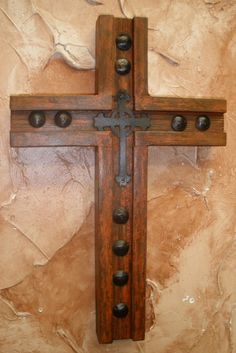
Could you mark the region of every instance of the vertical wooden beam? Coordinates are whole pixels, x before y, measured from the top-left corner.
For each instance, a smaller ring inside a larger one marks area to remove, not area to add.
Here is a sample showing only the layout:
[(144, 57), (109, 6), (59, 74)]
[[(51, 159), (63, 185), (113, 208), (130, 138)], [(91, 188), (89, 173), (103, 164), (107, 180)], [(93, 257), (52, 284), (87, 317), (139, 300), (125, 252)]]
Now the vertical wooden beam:
[[(115, 135), (113, 138), (113, 166), (114, 170), (113, 189), (113, 210), (121, 207), (127, 209), (129, 213), (129, 221), (125, 224), (117, 224), (113, 222), (112, 230), (113, 234), (113, 243), (117, 240), (124, 240), (129, 244), (130, 248), (129, 252), (124, 256), (119, 256), (113, 255), (113, 272), (121, 270), (129, 273), (129, 279), (127, 284), (123, 286), (113, 286), (113, 305), (120, 303), (126, 304), (129, 310), (127, 316), (123, 318), (117, 318), (113, 315), (113, 339), (126, 339), (130, 338), (131, 332), (131, 280), (132, 276), (131, 265), (131, 254), (132, 224), (132, 212), (133, 208), (132, 189), (133, 182), (132, 177), (130, 182), (125, 187), (121, 187), (115, 180), (115, 176), (118, 175), (119, 157), (119, 140)], [(132, 20), (119, 18), (115, 19), (113, 43), (116, 49), (116, 60), (120, 58), (125, 58), (129, 60), (131, 64), (131, 72), (125, 75), (120, 75), (116, 73), (114, 68), (115, 60), (113, 64), (113, 70), (115, 73), (115, 78), (114, 87), (116, 93), (119, 90), (126, 90), (131, 97), (131, 99), (128, 103), (129, 107), (133, 110), (133, 102), (132, 98), (133, 94), (133, 52), (132, 47), (126, 51), (122, 51), (116, 48), (116, 37), (121, 33), (127, 33), (133, 41), (133, 25)], [(133, 136), (131, 136), (126, 139), (126, 150), (127, 168), (128, 174), (132, 176), (133, 166), (133, 160), (132, 156), (133, 148)]]
[(132, 327), (132, 331), (131, 336), (133, 340), (143, 340), (145, 337), (145, 304), (146, 282), (146, 246), (147, 212), (147, 174), (148, 152), (147, 146), (134, 146), (134, 152), (133, 195), (133, 202), (134, 206), (133, 213), (133, 228), (132, 251)]
[(114, 70), (115, 56), (114, 29), (114, 17), (110, 15), (102, 15), (98, 17), (96, 25), (96, 93), (100, 95), (105, 95), (110, 96), (114, 95), (114, 80), (115, 74)]
[(134, 85), (134, 97), (135, 103), (139, 98), (139, 97), (148, 95), (148, 74), (147, 63), (148, 41), (148, 22), (147, 18), (136, 17), (133, 19), (134, 23), (134, 37), (133, 41), (134, 49), (134, 71), (133, 75)]
[(96, 297), (96, 326), (98, 341), (101, 343), (108, 343), (112, 342), (112, 306), (113, 302), (112, 283), (112, 253), (111, 249), (112, 241), (112, 185), (113, 181), (112, 158), (112, 146), (106, 147), (108, 146), (100, 144), (96, 149), (95, 188), (95, 257)]

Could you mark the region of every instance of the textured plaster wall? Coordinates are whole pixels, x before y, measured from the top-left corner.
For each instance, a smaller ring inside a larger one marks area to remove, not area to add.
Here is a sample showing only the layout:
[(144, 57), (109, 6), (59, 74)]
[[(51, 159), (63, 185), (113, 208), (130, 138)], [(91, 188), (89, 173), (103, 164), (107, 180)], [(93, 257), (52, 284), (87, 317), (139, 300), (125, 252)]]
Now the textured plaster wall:
[[(236, 0), (97, 0), (0, 0), (0, 34), (1, 38), (0, 65), (0, 287), (0, 353), (74, 353), (108, 352), (149, 353), (236, 353), (236, 244), (235, 240), (236, 194)], [(67, 148), (9, 149), (9, 128), (10, 124), (9, 95), (20, 93), (59, 93), (94, 92), (93, 75), (88, 81), (88, 74), (77, 69), (94, 69), (95, 22), (98, 14), (113, 14), (117, 16), (146, 16), (149, 20), (149, 92), (154, 95), (225, 97), (229, 101), (225, 127), (228, 135), (227, 147), (209, 148), (150, 148), (149, 159), (147, 301), (147, 333), (145, 342), (120, 341), (109, 345), (98, 345), (95, 334), (94, 278), (94, 225), (93, 221), (94, 189), (94, 155), (92, 149)]]

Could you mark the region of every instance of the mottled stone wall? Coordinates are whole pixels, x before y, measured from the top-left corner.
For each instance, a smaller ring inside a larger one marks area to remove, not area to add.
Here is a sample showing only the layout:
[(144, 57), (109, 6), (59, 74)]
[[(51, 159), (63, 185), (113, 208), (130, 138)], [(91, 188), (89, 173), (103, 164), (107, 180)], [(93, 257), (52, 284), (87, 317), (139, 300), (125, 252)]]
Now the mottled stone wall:
[[(0, 63), (0, 287), (0, 353), (73, 353), (108, 353), (236, 353), (236, 245), (235, 241), (236, 195), (236, 0), (100, 0), (0, 0), (0, 30), (1, 40)], [(228, 135), (227, 147), (205, 148), (149, 148), (147, 303), (147, 333), (145, 342), (120, 341), (109, 345), (98, 345), (95, 334), (94, 277), (94, 225), (93, 221), (94, 189), (94, 154), (92, 149), (70, 148), (9, 149), (9, 128), (10, 124), (9, 95), (20, 93), (59, 93), (94, 92), (93, 74), (88, 81), (88, 74), (77, 69), (94, 69), (95, 22), (99, 14), (113, 14), (117, 16), (146, 16), (149, 20), (149, 92), (154, 95), (225, 97), (228, 101), (225, 129)]]

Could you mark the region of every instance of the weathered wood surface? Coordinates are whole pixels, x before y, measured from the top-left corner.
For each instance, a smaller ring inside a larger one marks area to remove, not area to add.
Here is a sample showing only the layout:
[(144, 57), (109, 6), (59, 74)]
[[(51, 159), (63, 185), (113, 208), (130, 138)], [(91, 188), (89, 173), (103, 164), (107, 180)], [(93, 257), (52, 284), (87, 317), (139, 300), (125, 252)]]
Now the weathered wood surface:
[(79, 131), (72, 131), (69, 135), (67, 131), (47, 132), (42, 131), (37, 133), (33, 132), (15, 133), (12, 132), (10, 137), (11, 147), (34, 147), (67, 146), (95, 147), (103, 144), (108, 146), (112, 143), (110, 131), (99, 132)]
[(132, 338), (135, 340), (141, 340), (145, 338), (145, 321), (142, 316), (145, 315), (145, 299), (144, 301), (146, 290), (146, 251), (147, 243), (146, 239), (147, 225), (147, 175), (148, 153), (148, 148), (145, 146), (138, 146), (134, 148), (134, 179), (133, 202), (135, 206), (133, 214), (133, 228), (132, 247), (133, 253), (132, 276)]
[(113, 157), (112, 150), (112, 145), (107, 147), (106, 144), (102, 144), (96, 148), (95, 189), (95, 261), (96, 271), (95, 275), (96, 297), (96, 324), (97, 336), (100, 343), (107, 343), (111, 342), (113, 338), (112, 329), (112, 311), (111, 309), (113, 304), (112, 281), (111, 282), (113, 272), (112, 263), (111, 241), (112, 237), (112, 192), (113, 172), (112, 161)]
[(11, 96), (10, 102), (10, 106), (11, 110), (29, 110), (27, 111), (36, 110), (89, 110), (107, 110), (111, 109), (112, 105), (112, 96), (86, 95), (71, 96), (69, 95), (57, 95), (59, 96), (51, 95), (37, 95), (33, 96), (29, 95), (20, 95), (18, 96)]
[[(33, 127), (29, 124), (28, 119), (29, 112), (25, 110), (21, 111), (12, 111), (12, 115), (11, 132), (31, 132), (52, 131), (61, 131), (61, 128), (55, 125), (54, 118), (58, 110), (47, 111), (47, 110), (44, 111), (46, 118), (45, 125), (41, 128), (37, 129)], [(148, 131), (166, 131), (173, 132), (171, 125), (171, 121), (174, 116), (180, 114), (187, 118), (187, 125), (185, 131), (192, 132), (197, 131), (195, 125), (195, 120), (199, 113), (185, 112), (148, 112), (149, 116), (151, 119), (151, 125)], [(74, 110), (70, 112), (72, 119), (72, 124), (65, 129), (69, 133), (75, 130), (84, 130), (95, 131), (93, 119), (100, 111), (79, 111)], [(209, 131), (218, 133), (223, 131), (224, 127), (224, 123), (223, 114), (217, 113), (208, 113), (208, 117), (209, 117), (211, 121), (211, 125)], [(109, 116), (110, 111), (106, 112)]]
[(226, 142), (226, 133), (196, 132), (192, 133), (186, 132), (180, 132), (182, 133), (174, 132), (151, 132), (147, 133), (142, 131), (143, 132), (136, 132), (135, 137), (135, 145), (158, 146), (177, 146), (175, 145), (184, 146), (225, 146)]
[[(208, 99), (152, 97), (148, 95), (147, 66), (147, 18), (116, 19), (112, 16), (99, 16), (96, 29), (96, 81), (94, 95), (72, 95), (11, 96), (11, 147), (66, 146), (94, 146), (96, 151), (95, 222), (96, 294), (96, 311), (97, 335), (100, 343), (108, 343), (115, 339), (131, 338), (136, 340), (144, 339), (145, 334), (146, 238), (147, 208), (147, 176), (148, 146), (214, 146), (226, 144), (223, 115), (226, 110), (226, 102), (221, 99)], [(120, 187), (114, 179), (118, 172), (119, 150), (119, 140), (109, 131), (97, 131), (94, 126), (93, 119), (101, 111), (109, 115), (116, 104), (114, 97), (119, 89), (127, 90), (131, 98), (127, 105), (132, 110), (137, 111), (137, 120), (143, 110), (150, 117), (151, 125), (148, 131), (136, 131), (127, 138), (126, 151), (127, 169), (132, 181), (125, 187)], [(55, 125), (54, 118), (58, 110), (69, 110), (72, 117), (72, 124), (64, 129)], [(40, 128), (29, 126), (28, 117), (32, 110), (43, 110), (46, 117), (45, 125)], [(112, 254), (112, 243), (119, 239), (126, 240), (130, 247), (128, 254), (121, 257)], [(129, 221), (122, 225), (112, 222), (112, 211), (119, 207), (125, 207), (129, 213)], [(116, 48), (116, 36), (121, 33), (128, 33), (132, 40), (132, 48), (126, 51), (122, 51)], [(127, 58), (131, 64), (131, 71), (126, 75), (118, 75), (114, 70), (115, 61), (119, 58)], [(112, 285), (112, 274), (119, 269), (129, 273), (128, 283), (122, 287)], [(188, 120), (185, 131), (174, 132), (171, 127), (171, 120), (176, 115), (182, 115)], [(207, 114), (211, 122), (209, 130), (202, 132), (198, 131), (195, 126), (195, 120), (199, 114)], [(130, 311), (125, 318), (116, 318), (112, 313), (112, 306), (118, 303), (125, 303)]]
[(188, 98), (166, 97), (157, 97), (145, 96), (143, 97), (138, 97), (135, 102), (135, 109), (138, 110), (163, 111), (170, 111), (177, 112), (175, 111), (186, 112), (197, 112), (201, 113), (216, 112), (222, 113), (226, 112), (226, 101), (222, 99), (206, 99)]

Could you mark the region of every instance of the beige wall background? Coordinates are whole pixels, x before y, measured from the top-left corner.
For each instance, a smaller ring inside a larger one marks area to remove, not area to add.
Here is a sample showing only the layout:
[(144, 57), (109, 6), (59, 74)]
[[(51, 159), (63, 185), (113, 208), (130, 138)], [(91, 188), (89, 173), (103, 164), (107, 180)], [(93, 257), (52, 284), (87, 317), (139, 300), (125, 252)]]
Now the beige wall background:
[[(84, 353), (236, 353), (236, 245), (235, 241), (236, 195), (236, 0), (99, 0), (0, 0), (0, 112), (0, 347), (0, 353), (71, 353), (75, 352)], [(212, 148), (150, 148), (149, 155), (147, 295), (146, 340), (142, 342), (122, 341), (107, 345), (98, 345), (95, 334), (94, 275), (94, 224), (93, 219), (94, 197), (94, 154), (92, 149), (72, 148), (57, 148), (11, 149), (9, 145), (9, 130), (10, 124), (9, 95), (23, 93), (61, 93), (93, 92), (93, 82), (87, 82), (85, 74), (77, 70), (94, 69), (95, 23), (99, 14), (111, 14), (122, 17), (145, 16), (149, 18), (149, 90), (152, 95), (226, 97), (228, 104), (225, 127), (228, 135), (227, 146)]]

